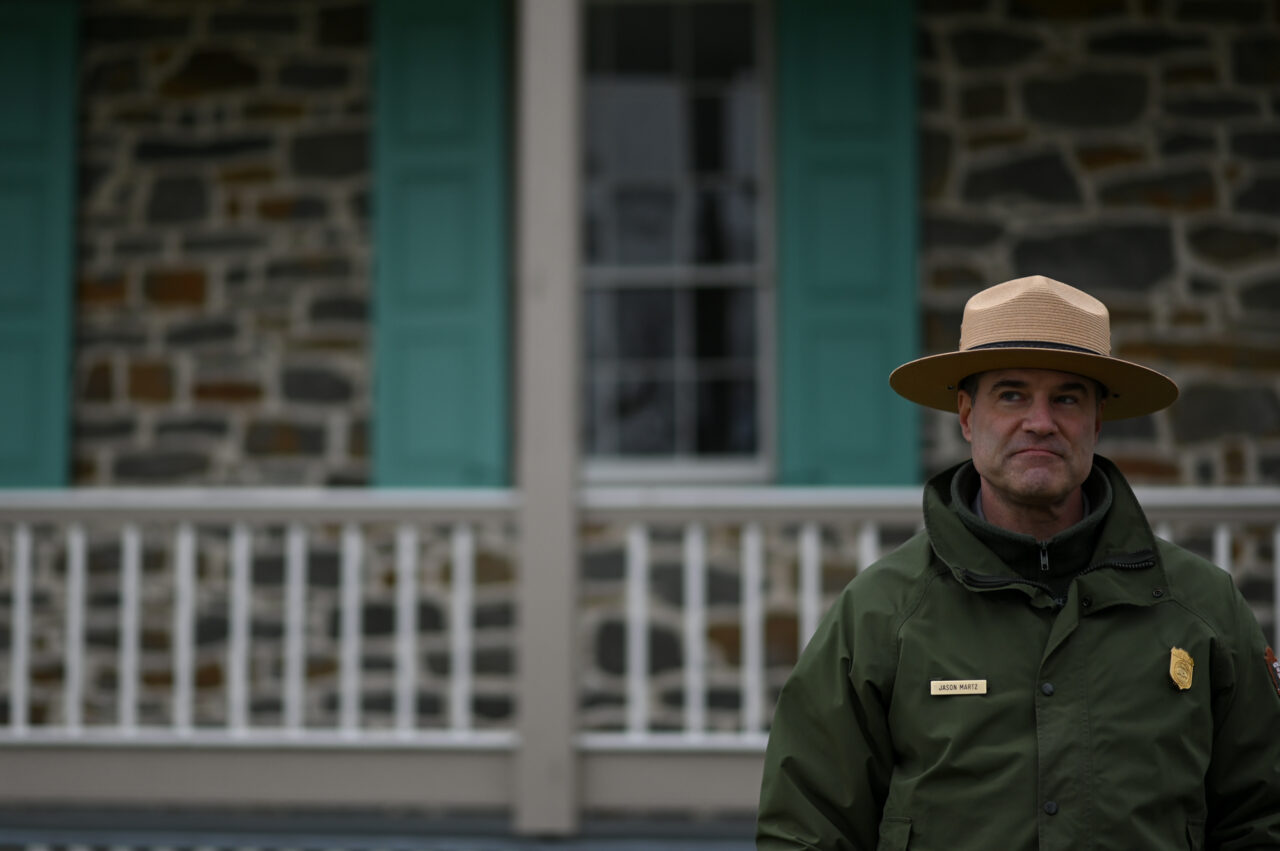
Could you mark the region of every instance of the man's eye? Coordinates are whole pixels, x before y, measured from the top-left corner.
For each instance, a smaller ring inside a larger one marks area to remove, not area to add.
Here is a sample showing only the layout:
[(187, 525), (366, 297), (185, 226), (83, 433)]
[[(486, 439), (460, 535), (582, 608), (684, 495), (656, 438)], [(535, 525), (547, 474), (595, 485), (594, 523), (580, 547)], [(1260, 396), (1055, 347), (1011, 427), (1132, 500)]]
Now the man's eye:
[(1071, 405), (1075, 405), (1080, 403), (1078, 397), (1072, 396), (1063, 396), (1059, 398), (1059, 403), (1064, 404)]
[(998, 398), (1004, 401), (1017, 401), (1021, 399), (1021, 393), (1009, 390), (1010, 391), (1003, 391), (1000, 393)]

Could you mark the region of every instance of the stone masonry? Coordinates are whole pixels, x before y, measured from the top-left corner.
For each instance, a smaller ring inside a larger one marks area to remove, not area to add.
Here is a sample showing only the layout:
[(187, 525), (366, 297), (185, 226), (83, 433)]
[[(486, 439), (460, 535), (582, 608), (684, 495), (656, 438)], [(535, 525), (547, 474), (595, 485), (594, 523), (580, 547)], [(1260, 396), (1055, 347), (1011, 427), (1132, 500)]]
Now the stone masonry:
[(368, 340), (369, 35), (367, 3), (346, 0), (274, 2), (90, 0), (82, 5), (81, 194), (73, 480), (80, 485), (218, 484), (361, 485), (368, 479), (366, 440), (370, 401)]
[[(1089, 289), (1112, 307), (1115, 352), (1170, 373), (1181, 386), (1182, 399), (1166, 413), (1104, 426), (1102, 452), (1114, 457), (1134, 481), (1173, 484), (1280, 484), (1280, 6), (1264, 0), (921, 0), (918, 34), (922, 219), (921, 292), (924, 346), (930, 353), (954, 349), (964, 300), (982, 286), (1021, 275), (1045, 274)], [(966, 454), (953, 417), (926, 418), (926, 467), (937, 470)]]

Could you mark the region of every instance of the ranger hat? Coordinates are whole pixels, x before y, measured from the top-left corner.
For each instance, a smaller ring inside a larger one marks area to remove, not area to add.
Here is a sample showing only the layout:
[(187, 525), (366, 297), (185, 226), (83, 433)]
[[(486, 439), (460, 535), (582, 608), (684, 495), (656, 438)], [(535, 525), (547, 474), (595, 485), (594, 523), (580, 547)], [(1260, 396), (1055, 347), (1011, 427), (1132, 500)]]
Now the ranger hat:
[(1010, 280), (979, 292), (969, 299), (964, 310), (958, 351), (921, 358), (899, 366), (890, 376), (890, 385), (899, 395), (924, 406), (952, 412), (957, 411), (957, 390), (963, 378), (976, 373), (1007, 368), (1041, 368), (1077, 374), (1099, 381), (1108, 391), (1102, 414), (1104, 421), (1145, 415), (1169, 406), (1177, 398), (1178, 388), (1171, 379), (1155, 370), (1111, 356), (1109, 314), (1104, 304), (1083, 291), (1040, 275)]

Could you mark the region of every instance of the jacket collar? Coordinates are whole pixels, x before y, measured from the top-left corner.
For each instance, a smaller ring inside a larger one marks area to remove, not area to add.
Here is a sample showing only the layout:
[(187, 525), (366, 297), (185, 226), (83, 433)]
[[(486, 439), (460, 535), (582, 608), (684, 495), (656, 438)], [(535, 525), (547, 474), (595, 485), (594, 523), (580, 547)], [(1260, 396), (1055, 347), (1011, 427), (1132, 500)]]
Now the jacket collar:
[[(1071, 586), (1087, 583), (1091, 595), (1102, 597), (1096, 600), (1097, 608), (1116, 602), (1148, 604), (1161, 598), (1152, 596), (1152, 588), (1165, 585), (1163, 570), (1156, 555), (1154, 535), (1128, 483), (1115, 465), (1104, 457), (1095, 455), (1092, 476), (1103, 476), (1112, 493), (1109, 511), (1100, 509), (1089, 523), (1091, 543), (1083, 560), (1077, 559), (1073, 573), (1080, 579)], [(939, 474), (929, 481), (924, 490), (924, 520), (934, 552), (961, 584), (974, 591), (1019, 589), (1044, 604), (1060, 605), (1068, 596), (1061, 583), (1055, 595), (1048, 584), (1026, 576), (1009, 566), (961, 517), (961, 512), (972, 513), (956, 494), (964, 489), (953, 487), (956, 478), (971, 464), (966, 461)], [(1034, 539), (1026, 536), (1010, 536), (1024, 539), (1034, 547)], [(1056, 538), (1070, 537), (1071, 529)]]

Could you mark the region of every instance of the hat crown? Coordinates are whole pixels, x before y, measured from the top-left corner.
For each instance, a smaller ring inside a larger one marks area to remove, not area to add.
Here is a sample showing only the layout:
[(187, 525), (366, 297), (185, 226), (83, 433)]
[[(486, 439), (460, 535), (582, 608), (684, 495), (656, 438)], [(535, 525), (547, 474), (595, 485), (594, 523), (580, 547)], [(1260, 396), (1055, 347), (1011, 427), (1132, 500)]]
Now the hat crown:
[(1104, 304), (1081, 290), (1043, 276), (1031, 276), (1008, 281), (977, 293), (966, 304), (961, 325), (960, 350), (1006, 346), (1064, 348), (1083, 350), (1105, 356), (1111, 353), (1109, 314)]

